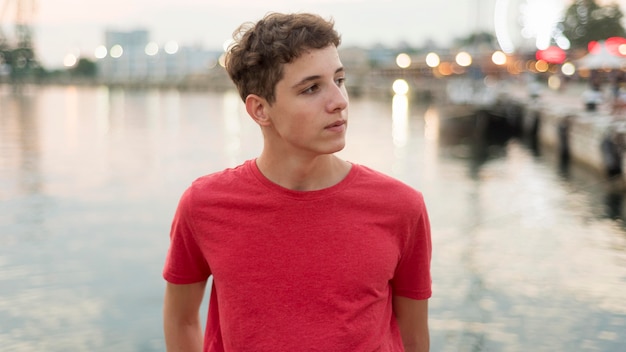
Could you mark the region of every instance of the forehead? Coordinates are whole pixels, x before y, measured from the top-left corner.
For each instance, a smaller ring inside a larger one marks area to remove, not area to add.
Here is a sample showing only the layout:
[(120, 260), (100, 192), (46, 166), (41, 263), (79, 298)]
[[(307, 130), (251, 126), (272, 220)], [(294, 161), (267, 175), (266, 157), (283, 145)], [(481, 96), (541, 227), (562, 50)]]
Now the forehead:
[(307, 77), (315, 75), (323, 76), (328, 74), (332, 75), (342, 66), (337, 49), (334, 45), (331, 45), (321, 49), (307, 49), (299, 56), (290, 63), (284, 64), (283, 69), (283, 77), (281, 81), (292, 82), (297, 82)]

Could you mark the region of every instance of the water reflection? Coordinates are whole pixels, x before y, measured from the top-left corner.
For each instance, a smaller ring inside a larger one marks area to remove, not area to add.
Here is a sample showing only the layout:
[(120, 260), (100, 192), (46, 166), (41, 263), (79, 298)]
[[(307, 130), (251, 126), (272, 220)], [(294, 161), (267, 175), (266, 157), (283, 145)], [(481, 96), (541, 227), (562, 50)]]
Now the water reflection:
[(35, 239), (43, 234), (41, 227), (45, 218), (45, 205), (46, 199), (42, 195), (41, 154), (39, 127), (37, 123), (36, 96), (27, 94), (14, 94), (0, 95), (0, 138), (3, 142), (0, 151), (0, 210), (0, 217), (3, 223), (14, 222), (19, 225), (11, 229), (0, 227), (4, 236), (0, 236), (0, 245), (7, 245), (16, 241), (20, 238)]
[(241, 120), (240, 122), (241, 99), (239, 95), (236, 91), (229, 91), (224, 94), (223, 105), (224, 103), (224, 132), (228, 145), (224, 148), (230, 159), (230, 162), (234, 164), (238, 159), (242, 141), (241, 140)]
[(406, 94), (395, 94), (392, 99), (392, 136), (394, 145), (398, 148), (402, 148), (407, 144), (409, 131), (408, 129), (409, 125), (408, 123), (409, 113), (409, 102)]
[[(41, 89), (19, 96), (0, 91), (0, 322), (0, 350), (91, 351), (162, 351), (161, 312), (163, 282), (160, 272), (168, 240), (167, 233), (171, 216), (182, 190), (197, 176), (234, 165), (256, 155), (263, 145), (259, 129), (248, 117), (236, 93), (201, 93), (169, 91), (128, 91), (119, 89), (58, 87)], [(534, 152), (516, 139), (473, 146), (469, 138), (452, 143), (443, 127), (449, 118), (440, 107), (420, 105), (406, 95), (385, 100), (364, 98), (351, 100), (347, 147), (340, 155), (397, 177), (423, 191), (430, 209), (434, 238), (434, 295), (431, 301), (431, 338), (434, 351), (486, 351), (621, 350), (626, 344), (626, 300), (626, 231), (623, 224), (623, 198), (602, 179), (571, 165), (565, 177), (549, 151)]]
[(393, 154), (395, 157), (393, 167), (394, 173), (399, 173), (407, 167), (406, 158), (407, 160), (407, 153), (410, 153), (407, 147), (409, 136), (409, 102), (405, 91), (404, 94), (395, 94), (392, 99), (391, 124), (391, 139), (394, 147)]
[[(3, 118), (0, 118), (0, 138), (4, 140), (3, 156), (0, 160), (5, 175), (14, 170), (18, 170), (20, 174), (14, 175), (14, 180), (21, 191), (28, 194), (38, 193), (41, 189), (41, 181), (38, 173), (40, 156), (39, 133), (35, 118), (36, 114), (34, 110), (36, 97), (29, 95), (16, 95), (11, 97), (0, 96), (0, 105)], [(11, 189), (7, 187), (3, 192), (7, 192)]]

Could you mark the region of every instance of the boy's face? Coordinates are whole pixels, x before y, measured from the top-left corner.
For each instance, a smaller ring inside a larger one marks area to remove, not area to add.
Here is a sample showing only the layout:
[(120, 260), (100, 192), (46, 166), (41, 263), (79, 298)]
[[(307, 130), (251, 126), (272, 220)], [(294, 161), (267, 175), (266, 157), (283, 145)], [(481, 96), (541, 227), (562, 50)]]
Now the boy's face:
[(275, 102), (267, 107), (266, 111), (271, 121), (270, 127), (275, 133), (268, 134), (265, 138), (272, 138), (271, 143), (278, 143), (283, 151), (298, 154), (302, 153), (314, 155), (334, 153), (343, 149), (345, 145), (345, 135), (347, 127), (348, 111), (348, 95), (344, 84), (345, 74), (336, 46), (332, 45), (325, 48), (304, 51), (302, 55), (290, 63), (283, 65), (283, 78), (277, 83), (275, 91)]

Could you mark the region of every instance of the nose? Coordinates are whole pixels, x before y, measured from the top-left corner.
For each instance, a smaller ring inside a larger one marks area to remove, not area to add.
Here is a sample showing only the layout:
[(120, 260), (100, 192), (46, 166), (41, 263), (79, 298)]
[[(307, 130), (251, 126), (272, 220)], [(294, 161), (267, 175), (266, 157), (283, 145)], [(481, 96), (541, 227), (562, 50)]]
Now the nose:
[(338, 86), (333, 84), (330, 94), (328, 106), (329, 111), (333, 112), (342, 111), (347, 108), (349, 103), (349, 99), (347, 91), (344, 85)]

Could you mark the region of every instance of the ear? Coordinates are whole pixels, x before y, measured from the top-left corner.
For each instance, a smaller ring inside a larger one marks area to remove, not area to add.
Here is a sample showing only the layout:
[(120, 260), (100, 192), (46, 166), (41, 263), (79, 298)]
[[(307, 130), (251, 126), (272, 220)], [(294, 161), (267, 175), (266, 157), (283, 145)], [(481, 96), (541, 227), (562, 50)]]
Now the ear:
[(265, 108), (269, 105), (265, 99), (255, 94), (251, 94), (246, 97), (245, 104), (247, 112), (254, 121), (261, 126), (265, 126), (269, 125), (270, 121), (269, 117)]

